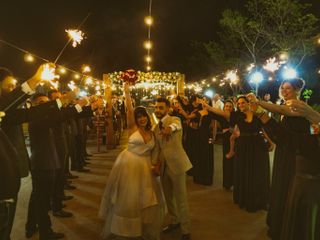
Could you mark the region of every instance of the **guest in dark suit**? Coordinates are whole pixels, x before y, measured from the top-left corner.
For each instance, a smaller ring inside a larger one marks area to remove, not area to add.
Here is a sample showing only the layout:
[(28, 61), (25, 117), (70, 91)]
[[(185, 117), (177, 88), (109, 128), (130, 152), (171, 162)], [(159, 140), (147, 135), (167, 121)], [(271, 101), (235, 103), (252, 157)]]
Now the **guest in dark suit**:
[[(66, 133), (66, 122), (68, 118), (73, 118), (78, 112), (82, 111), (81, 106), (78, 106), (78, 111), (76, 107), (61, 108), (60, 115), (62, 121), (55, 123), (52, 129), (53, 131), (58, 157), (60, 164), (60, 168), (56, 170), (55, 175), (55, 181), (51, 204), (53, 215), (57, 217), (71, 217), (74, 215), (71, 213), (63, 210), (63, 199), (72, 199), (72, 196), (65, 196), (64, 191), (64, 186), (66, 185), (70, 188), (74, 189), (76, 188), (68, 184), (65, 175), (65, 167), (66, 169), (68, 158), (67, 160), (69, 150), (68, 147)], [(48, 94), (49, 100), (54, 100), (61, 99), (62, 95), (60, 91), (56, 90), (51, 90)]]
[(16, 88), (16, 81), (13, 77), (13, 75), (8, 69), (0, 68), (0, 111), (5, 111), (6, 116), (4, 117), (2, 125), (7, 135), (0, 130), (0, 175), (2, 179), (0, 186), (0, 238), (5, 240), (10, 239), (10, 235), (14, 218), (18, 193), (20, 185), (20, 177), (24, 177), (28, 175), (28, 156), (26, 150), (21, 127), (21, 122), (27, 121), (33, 118), (44, 114), (43, 109), (33, 109), (29, 111), (25, 110), (17, 110), (17, 107), (23, 103), (33, 92), (34, 89), (41, 80), (40, 76), (43, 70), (43, 64), (34, 76), (21, 85), (21, 87)]
[[(40, 239), (56, 239), (64, 237), (64, 234), (54, 232), (51, 227), (51, 221), (48, 213), (51, 199), (54, 187), (55, 179), (55, 171), (61, 167), (55, 142), (54, 134), (52, 128), (57, 122), (61, 121), (60, 109), (57, 102), (56, 106), (52, 107), (52, 116), (49, 118), (44, 120), (32, 122), (29, 126), (29, 131), (31, 151), (31, 165), (32, 183), (33, 187), (30, 199), (28, 213), (26, 228), (26, 233), (27, 237), (31, 237), (36, 228), (37, 223), (39, 227), (39, 233)], [(34, 96), (34, 105), (46, 104), (49, 100), (46, 95), (38, 94)]]

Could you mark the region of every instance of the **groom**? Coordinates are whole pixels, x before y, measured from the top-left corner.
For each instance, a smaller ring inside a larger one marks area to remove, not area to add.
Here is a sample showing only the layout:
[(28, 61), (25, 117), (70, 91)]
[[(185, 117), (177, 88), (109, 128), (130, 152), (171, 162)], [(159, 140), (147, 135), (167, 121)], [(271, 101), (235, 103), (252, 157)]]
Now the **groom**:
[(179, 118), (168, 115), (170, 107), (170, 104), (168, 100), (164, 98), (158, 98), (155, 107), (155, 114), (159, 121), (154, 131), (157, 143), (157, 147), (153, 154), (153, 162), (155, 165), (161, 163), (161, 180), (171, 223), (163, 229), (164, 233), (170, 232), (180, 226), (182, 234), (181, 240), (190, 240), (190, 225), (186, 185), (186, 173), (192, 166), (185, 151), (184, 150), (182, 144), (182, 131), (181, 122)]

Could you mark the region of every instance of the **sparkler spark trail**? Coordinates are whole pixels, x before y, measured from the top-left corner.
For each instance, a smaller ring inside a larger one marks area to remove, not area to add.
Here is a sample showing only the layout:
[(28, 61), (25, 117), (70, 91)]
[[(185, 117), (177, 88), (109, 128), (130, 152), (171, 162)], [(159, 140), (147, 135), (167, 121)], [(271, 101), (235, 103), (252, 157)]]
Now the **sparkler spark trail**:
[[(70, 43), (73, 39), (73, 38), (79, 40), (81, 38), (80, 42), (76, 42), (76, 44), (74, 47), (78, 45), (77, 44), (81, 44), (80, 43), (83, 38), (83, 34), (82, 32), (78, 30), (66, 30), (69, 36), (69, 39), (65, 46), (63, 48), (58, 55), (54, 62), (55, 65), (63, 53), (66, 48)], [(88, 14), (78, 27), (77, 29), (80, 29), (81, 27), (85, 22), (91, 14), (91, 12), (88, 13)], [(79, 38), (79, 32), (81, 33)], [(67, 31), (70, 31), (70, 36), (69, 33), (69, 32)]]
[(73, 92), (76, 88), (75, 83), (74, 81), (70, 81), (68, 84), (68, 86)]
[(84, 34), (81, 30), (73, 29), (68, 29), (70, 30), (65, 30), (65, 32), (67, 32), (69, 37), (72, 42), (72, 46), (75, 47), (79, 44), (80, 45), (82, 40), (84, 39)]
[(43, 81), (47, 81), (49, 82), (57, 78), (59, 78), (59, 75), (56, 75), (55, 72), (55, 68), (50, 67), (50, 65), (49, 64), (45, 64), (42, 72), (41, 73), (41, 78)]
[(274, 72), (278, 70), (280, 69), (278, 68), (280, 68), (282, 64), (286, 63), (286, 61), (277, 61), (276, 57), (274, 57), (269, 59), (265, 62), (267, 63), (262, 67), (266, 70), (273, 73)]
[(237, 74), (238, 70), (230, 70), (232, 71), (228, 71), (226, 74), (225, 80), (229, 80), (231, 84), (237, 84), (239, 80), (239, 76)]

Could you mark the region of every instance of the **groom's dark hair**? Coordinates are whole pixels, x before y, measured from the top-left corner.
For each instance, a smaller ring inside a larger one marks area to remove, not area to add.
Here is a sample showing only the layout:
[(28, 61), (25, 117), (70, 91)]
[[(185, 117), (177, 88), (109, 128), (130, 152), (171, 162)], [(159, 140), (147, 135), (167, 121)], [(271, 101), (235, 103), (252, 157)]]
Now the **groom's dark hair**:
[(167, 107), (170, 107), (170, 103), (168, 99), (164, 98), (157, 98), (156, 102), (162, 103), (161, 102), (165, 103)]

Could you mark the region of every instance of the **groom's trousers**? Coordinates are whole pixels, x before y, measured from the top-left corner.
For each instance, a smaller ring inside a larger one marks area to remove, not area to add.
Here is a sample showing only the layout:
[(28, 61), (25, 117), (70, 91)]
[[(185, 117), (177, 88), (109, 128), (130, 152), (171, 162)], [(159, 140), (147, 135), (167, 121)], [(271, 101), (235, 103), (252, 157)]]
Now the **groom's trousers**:
[(164, 162), (163, 171), (161, 175), (161, 179), (164, 195), (165, 197), (171, 224), (175, 224), (180, 223), (181, 227), (182, 234), (186, 234), (190, 233), (190, 224), (188, 203), (187, 199), (186, 178), (186, 173), (178, 174), (174, 174), (168, 167)]

